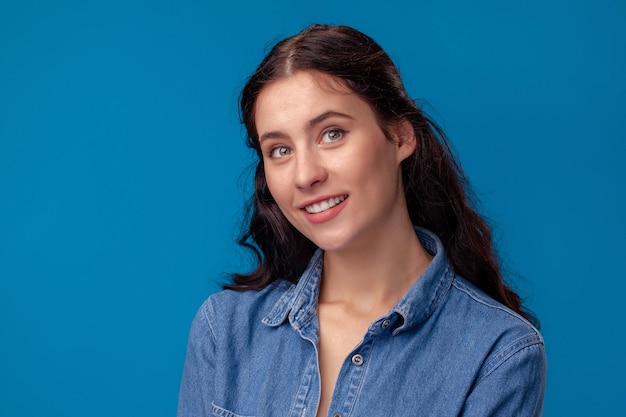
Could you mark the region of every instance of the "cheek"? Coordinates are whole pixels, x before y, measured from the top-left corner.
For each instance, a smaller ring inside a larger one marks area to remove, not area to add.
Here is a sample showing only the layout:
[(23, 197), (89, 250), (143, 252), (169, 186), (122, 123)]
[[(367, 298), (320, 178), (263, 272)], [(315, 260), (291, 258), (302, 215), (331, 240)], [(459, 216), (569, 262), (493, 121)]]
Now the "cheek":
[(374, 180), (382, 182), (386, 182), (391, 178), (395, 178), (399, 168), (399, 164), (397, 163), (393, 147), (386, 139), (379, 139), (383, 143), (373, 142), (378, 146), (373, 146), (362, 150), (358, 156), (354, 160), (358, 161), (358, 164), (354, 165), (356, 174), (370, 181)]
[(288, 195), (288, 188), (284, 176), (279, 175), (274, 172), (268, 172), (266, 169), (265, 174), (266, 184), (269, 191), (274, 199), (283, 212), (284, 207), (287, 203)]

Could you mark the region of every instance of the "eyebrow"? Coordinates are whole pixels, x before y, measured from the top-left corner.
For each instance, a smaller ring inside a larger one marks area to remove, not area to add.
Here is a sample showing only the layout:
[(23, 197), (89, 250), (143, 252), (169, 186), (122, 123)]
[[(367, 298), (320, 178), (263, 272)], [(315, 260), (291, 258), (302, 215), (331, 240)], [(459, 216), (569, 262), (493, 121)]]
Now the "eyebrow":
[[(306, 126), (306, 131), (312, 130), (313, 128), (329, 118), (336, 117), (354, 120), (354, 117), (347, 114), (331, 110), (329, 110), (315, 117), (308, 122)], [(269, 139), (284, 139), (288, 136), (284, 133), (279, 131), (271, 131), (267, 132), (260, 136), (259, 142)]]

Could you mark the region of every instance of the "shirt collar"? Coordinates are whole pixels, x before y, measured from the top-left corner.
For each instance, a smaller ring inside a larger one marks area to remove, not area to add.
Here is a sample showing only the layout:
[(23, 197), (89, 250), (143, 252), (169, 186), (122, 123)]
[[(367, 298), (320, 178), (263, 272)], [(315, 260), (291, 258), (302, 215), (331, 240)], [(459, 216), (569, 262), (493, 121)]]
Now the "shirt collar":
[(453, 282), (454, 272), (447, 258), (441, 241), (435, 234), (423, 228), (415, 227), (416, 233), (423, 247), (433, 258), (420, 277), (407, 293), (390, 311), (400, 314), (404, 322), (395, 329), (394, 335), (422, 323), (435, 311), (445, 298)]
[(289, 317), (291, 325), (297, 330), (301, 328), (316, 315), (317, 309), (317, 303), (323, 263), (323, 250), (317, 249), (304, 272), (301, 276), (297, 284), (291, 286), (276, 303), (271, 312), (261, 321), (268, 326), (279, 326)]
[[(423, 322), (434, 312), (444, 299), (453, 281), (454, 272), (446, 256), (442, 243), (435, 234), (423, 228), (415, 227), (416, 233), (424, 249), (430, 253), (433, 258), (421, 276), (402, 299), (391, 309), (390, 314), (396, 313), (402, 318), (394, 331), (395, 335)], [(317, 303), (323, 263), (323, 250), (317, 249), (297, 284), (291, 286), (276, 303), (271, 312), (261, 321), (267, 326), (279, 326), (288, 318), (293, 328), (299, 330), (315, 317), (317, 312)]]

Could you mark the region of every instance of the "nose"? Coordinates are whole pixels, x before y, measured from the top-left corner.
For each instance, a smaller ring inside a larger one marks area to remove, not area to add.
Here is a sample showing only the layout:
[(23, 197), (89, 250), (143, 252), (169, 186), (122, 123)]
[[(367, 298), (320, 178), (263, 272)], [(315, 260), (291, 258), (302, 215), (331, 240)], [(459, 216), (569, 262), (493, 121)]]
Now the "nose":
[(298, 189), (305, 190), (323, 182), (327, 179), (328, 174), (321, 157), (315, 150), (301, 150), (301, 152), (297, 152), (295, 156), (296, 161), (295, 168), (295, 185)]

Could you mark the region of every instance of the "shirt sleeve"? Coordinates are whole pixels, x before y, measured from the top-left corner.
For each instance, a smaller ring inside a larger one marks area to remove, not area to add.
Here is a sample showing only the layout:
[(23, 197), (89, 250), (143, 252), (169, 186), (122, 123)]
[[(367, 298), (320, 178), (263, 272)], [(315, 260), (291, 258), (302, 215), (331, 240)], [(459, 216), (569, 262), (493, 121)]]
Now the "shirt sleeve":
[(516, 341), (490, 359), (485, 365), (474, 387), (467, 398), (459, 417), (541, 417), (543, 412), (543, 403), (546, 381), (546, 358), (544, 346), (540, 336), (534, 335)]
[(209, 416), (211, 412), (211, 401), (213, 397), (214, 382), (215, 336), (209, 312), (210, 304), (206, 302), (198, 311), (193, 321), (189, 336), (186, 356), (180, 388), (177, 417), (198, 417)]

